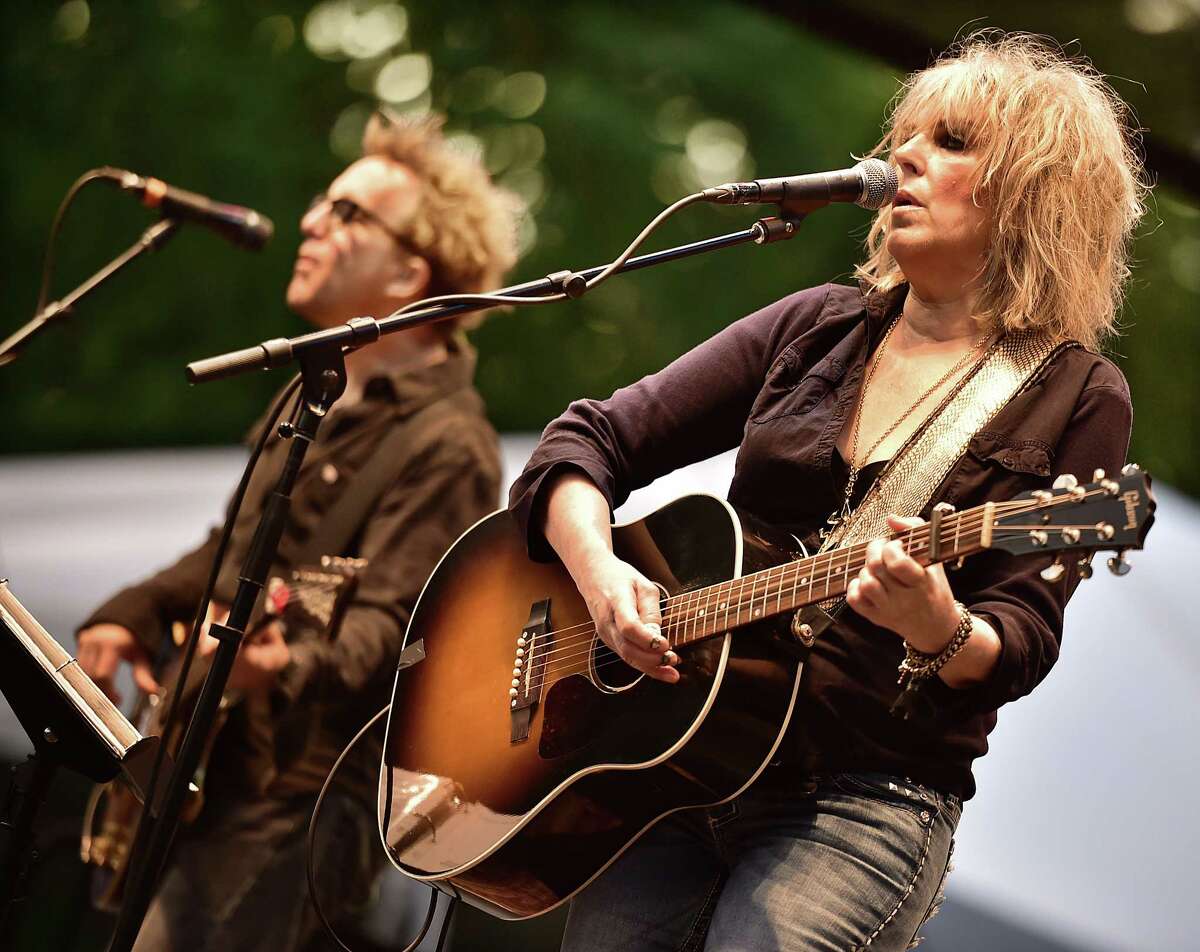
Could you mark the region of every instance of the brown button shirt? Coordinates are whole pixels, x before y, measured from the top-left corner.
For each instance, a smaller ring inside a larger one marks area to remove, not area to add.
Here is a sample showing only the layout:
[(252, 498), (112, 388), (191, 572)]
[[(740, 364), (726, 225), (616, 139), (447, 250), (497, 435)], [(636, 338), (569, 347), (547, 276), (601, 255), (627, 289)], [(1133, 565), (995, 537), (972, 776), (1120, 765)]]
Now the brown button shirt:
[[(531, 553), (545, 558), (550, 551), (537, 531), (548, 476), (567, 467), (581, 469), (616, 507), (635, 489), (674, 469), (738, 446), (729, 502), (802, 538), (810, 537), (840, 503), (846, 470), (835, 461), (835, 444), (859, 391), (866, 361), (901, 305), (906, 289), (865, 299), (857, 288), (829, 285), (799, 292), (737, 322), (667, 367), (602, 401), (578, 400), (547, 428), (525, 471), (511, 489), (510, 504), (528, 530)], [(927, 691), (936, 708), (906, 722), (891, 716), (902, 640), (846, 609), (817, 642), (807, 665), (788, 744), (790, 761), (804, 772), (877, 771), (906, 776), (965, 798), (974, 794), (971, 761), (985, 753), (998, 706), (1032, 691), (1057, 659), (1065, 604), (1079, 581), (1073, 563), (1059, 582), (1045, 582), (1038, 574), (1052, 559), (987, 552), (948, 576), (956, 597), (995, 627), (1003, 643), (1000, 662), (987, 683), (956, 692), (937, 679)], [(1063, 350), (971, 440), (968, 450), (931, 497), (963, 508), (1049, 486), (1056, 475), (1067, 471), (1088, 482), (1097, 467), (1116, 472), (1126, 460), (1132, 413), (1127, 385), (1117, 367), (1077, 345)]]
[[(308, 641), (296, 647), (269, 705), (243, 705), (222, 733), (211, 773), (214, 786), (239, 791), (262, 789), (265, 779), (276, 795), (316, 791), (338, 753), (359, 727), (388, 701), (405, 628), (420, 590), (439, 558), (465, 529), (495, 508), (499, 494), (500, 466), (497, 440), (472, 385), (475, 354), (463, 343), (442, 364), (369, 380), (360, 401), (334, 407), (308, 453), (294, 489), (290, 515), (271, 574), (285, 577), (341, 494), (354, 488), (356, 475), (385, 435), (427, 406), (445, 400), (447, 410), (423, 415), (410, 429), (403, 458), (395, 463), (395, 476), (345, 553), (369, 560), (334, 641)], [(164, 570), (112, 597), (86, 623), (112, 622), (128, 627), (153, 651), (174, 619), (189, 619), (202, 592), (217, 545), (218, 532), (214, 529), (205, 543)], [(251, 479), (217, 587), (216, 600), (227, 604), (233, 599), (239, 570), (266, 500), (290, 446), (273, 434)], [(282, 751), (274, 764), (264, 764), (245, 739), (260, 732), (255, 720), (290, 721), (303, 749)], [(376, 742), (346, 764), (350, 780), (367, 797), (373, 796), (380, 744)]]

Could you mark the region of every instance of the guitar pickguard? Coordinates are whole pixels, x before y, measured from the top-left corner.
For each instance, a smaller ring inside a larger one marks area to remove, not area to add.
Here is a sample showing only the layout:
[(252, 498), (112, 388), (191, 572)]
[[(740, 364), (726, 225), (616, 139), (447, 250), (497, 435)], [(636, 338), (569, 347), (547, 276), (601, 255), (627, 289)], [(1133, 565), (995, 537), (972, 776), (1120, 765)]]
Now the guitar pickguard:
[(545, 697), (542, 727), (538, 753), (542, 758), (551, 759), (582, 751), (595, 742), (604, 723), (603, 718), (610, 705), (606, 704), (607, 698), (585, 677), (576, 674), (555, 683)]

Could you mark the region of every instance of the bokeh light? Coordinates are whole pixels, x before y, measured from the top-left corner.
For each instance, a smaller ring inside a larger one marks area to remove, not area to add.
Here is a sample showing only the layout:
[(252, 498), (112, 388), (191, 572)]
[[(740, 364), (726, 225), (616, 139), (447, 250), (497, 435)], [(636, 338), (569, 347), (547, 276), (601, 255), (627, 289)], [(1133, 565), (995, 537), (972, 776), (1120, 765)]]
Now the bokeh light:
[(528, 118), (540, 109), (544, 101), (546, 93), (546, 81), (540, 73), (526, 71), (515, 73), (503, 79), (495, 88), (494, 105), (497, 110), (514, 119)]
[(375, 92), (380, 100), (390, 103), (404, 103), (414, 99), (427, 90), (432, 78), (432, 64), (429, 56), (423, 53), (407, 53), (392, 58), (380, 69), (375, 82)]
[(1159, 34), (1171, 32), (1189, 26), (1195, 25), (1200, 19), (1200, 0), (1125, 0), (1125, 17), (1133, 28), (1145, 34)]
[(318, 56), (327, 59), (368, 59), (379, 55), (399, 44), (405, 38), (408, 28), (408, 17), (406, 9), (397, 3), (381, 3), (364, 8), (350, 0), (327, 0), (312, 7), (305, 20), (304, 33), (306, 44)]
[(86, 0), (70, 0), (60, 6), (55, 15), (53, 23), (53, 31), (55, 38), (64, 43), (75, 43), (80, 41), (86, 36), (91, 20), (91, 10)]

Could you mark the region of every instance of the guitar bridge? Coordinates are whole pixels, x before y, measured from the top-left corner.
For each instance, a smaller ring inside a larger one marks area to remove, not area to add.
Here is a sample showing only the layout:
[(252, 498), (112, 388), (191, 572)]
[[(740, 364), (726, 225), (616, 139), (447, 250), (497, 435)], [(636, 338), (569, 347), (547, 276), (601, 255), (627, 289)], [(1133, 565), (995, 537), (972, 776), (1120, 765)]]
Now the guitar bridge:
[(509, 693), (511, 726), (511, 742), (515, 744), (528, 739), (533, 707), (540, 701), (544, 677), (544, 664), (539, 662), (546, 654), (546, 648), (550, 641), (549, 625), (550, 615), (550, 599), (533, 603), (527, 622), (516, 642), (516, 650)]

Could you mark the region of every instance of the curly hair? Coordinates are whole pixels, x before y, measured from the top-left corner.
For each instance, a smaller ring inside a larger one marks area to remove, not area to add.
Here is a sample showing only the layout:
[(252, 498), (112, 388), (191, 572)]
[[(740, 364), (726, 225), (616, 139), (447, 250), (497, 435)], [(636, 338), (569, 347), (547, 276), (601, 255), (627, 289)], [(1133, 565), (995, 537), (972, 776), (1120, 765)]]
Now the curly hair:
[[(493, 291), (516, 260), (516, 224), (520, 209), (519, 198), (493, 183), (480, 160), (448, 142), (441, 133), (445, 120), (440, 115), (400, 116), (380, 108), (372, 117), (365, 128), (362, 145), (364, 156), (382, 156), (410, 168), (422, 182), (419, 199), (408, 221), (401, 226), (402, 237), (412, 250), (427, 260), (431, 269), (430, 295)], [(482, 316), (476, 312), (445, 323), (453, 328), (475, 327)]]
[[(942, 125), (965, 141), (980, 158), (973, 196), (977, 205), (991, 209), (989, 254), (980, 279), (979, 317), (990, 330), (1039, 329), (1056, 340), (1074, 339), (1095, 350), (1113, 329), (1129, 275), (1130, 246), (1134, 229), (1144, 213), (1147, 190), (1138, 130), (1128, 107), (1089, 62), (1068, 57), (1057, 45), (1033, 35), (987, 30), (968, 35), (927, 68), (911, 75), (898, 93), (882, 137), (870, 155), (889, 155), (916, 133)], [(870, 291), (886, 291), (907, 280), (886, 246), (892, 208), (887, 206), (876, 215), (866, 239), (867, 258), (855, 271)]]

